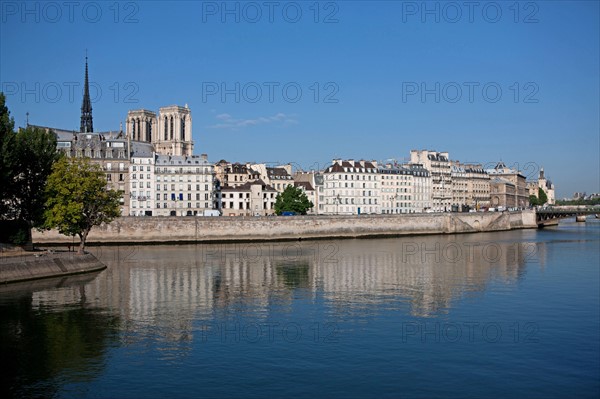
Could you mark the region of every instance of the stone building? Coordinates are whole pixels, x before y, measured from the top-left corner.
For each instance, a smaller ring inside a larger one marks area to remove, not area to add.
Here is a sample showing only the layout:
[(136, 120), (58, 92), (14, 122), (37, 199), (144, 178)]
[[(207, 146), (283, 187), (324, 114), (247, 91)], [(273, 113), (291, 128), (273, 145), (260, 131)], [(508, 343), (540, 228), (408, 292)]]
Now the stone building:
[(182, 216), (203, 215), (205, 211), (219, 209), (214, 168), (207, 158), (206, 153), (199, 156), (181, 156), (155, 155), (155, 182), (156, 186), (155, 195), (155, 211), (157, 216)]
[(509, 180), (498, 176), (490, 177), (490, 192), (491, 204), (493, 208), (503, 207), (504, 208), (510, 208), (517, 207), (517, 188), (515, 184)]
[(420, 164), (430, 172), (432, 183), (431, 199), (432, 197), (432, 210), (435, 212), (443, 212), (451, 210), (452, 196), (452, 182), (451, 165), (448, 152), (441, 152), (425, 150), (411, 150), (410, 155), (410, 162)]
[(260, 179), (252, 181), (247, 181), (241, 184), (233, 186), (225, 185), (220, 188), (221, 199), (221, 208), (223, 216), (267, 216), (275, 214), (274, 206), (278, 192)]
[(153, 144), (157, 154), (161, 155), (184, 156), (192, 156), (194, 143), (192, 137), (192, 120), (191, 111), (187, 105), (183, 107), (175, 105), (160, 108), (158, 116), (154, 112), (143, 109), (129, 111), (126, 123), (126, 135), (135, 141), (145, 141)]
[(452, 197), (451, 210), (457, 212), (468, 210), (468, 181), (466, 169), (459, 161), (451, 161), (451, 170), (452, 192)]
[(466, 204), (472, 209), (478, 210), (483, 207), (490, 207), (490, 177), (480, 164), (464, 164), (467, 180), (467, 200)]
[(551, 180), (546, 179), (543, 168), (542, 166), (539, 173), (538, 180), (529, 182), (527, 182), (527, 187), (529, 195), (532, 196), (539, 197), (539, 189), (541, 188), (545, 193), (547, 197), (547, 204), (551, 205), (555, 205), (555, 190), (554, 185)]
[(215, 175), (221, 186), (235, 187), (260, 179), (261, 175), (258, 171), (252, 168), (247, 164), (237, 163), (232, 163), (225, 160), (222, 160), (214, 165)]
[(379, 191), (380, 195), (381, 213), (386, 214), (390, 214), (413, 213), (413, 175), (411, 170), (397, 165), (388, 164), (378, 167), (378, 175), (381, 185)]
[(377, 161), (361, 161), (334, 159), (331, 165), (323, 171), (324, 184), (323, 207), (323, 214), (344, 214), (348, 215), (355, 214), (377, 214), (381, 213), (379, 178), (378, 172)]
[(137, 142), (131, 143), (132, 151), (132, 155), (130, 159), (129, 174), (129, 188), (130, 216), (156, 216), (155, 201), (155, 167), (156, 157), (153, 146), (149, 143)]
[(413, 212), (419, 213), (424, 212), (430, 212), (432, 208), (432, 181), (431, 176), (428, 170), (424, 168), (422, 164), (414, 163), (404, 164), (403, 166), (411, 171), (413, 177), (412, 194), (412, 206)]
[(529, 203), (528, 193), (525, 176), (521, 174), (518, 170), (508, 168), (503, 162), (499, 162), (493, 169), (488, 169), (487, 172), (491, 179), (497, 177), (503, 180), (509, 181), (514, 187), (514, 200), (507, 200), (506, 203), (511, 205), (504, 205), (501, 200), (501, 196), (495, 195), (492, 189), (491, 191), (490, 197), (492, 207), (502, 206), (509, 207), (525, 208), (528, 207)]
[(267, 184), (276, 189), (280, 193), (284, 191), (287, 186), (294, 186), (294, 179), (292, 175), (292, 169), (290, 164), (279, 166), (270, 167), (263, 163), (258, 164), (250, 164), (248, 167), (260, 173), (260, 178)]

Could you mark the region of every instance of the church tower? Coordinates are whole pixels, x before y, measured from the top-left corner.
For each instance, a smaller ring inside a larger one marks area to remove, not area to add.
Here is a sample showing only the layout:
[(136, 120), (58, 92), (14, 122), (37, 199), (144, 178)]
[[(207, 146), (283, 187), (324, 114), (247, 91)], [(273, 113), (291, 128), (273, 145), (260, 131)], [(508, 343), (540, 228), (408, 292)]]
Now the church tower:
[(126, 123), (126, 133), (129, 138), (134, 141), (141, 141), (151, 143), (154, 141), (154, 137), (157, 133), (157, 117), (155, 112), (150, 111), (143, 109), (137, 110), (129, 110)]
[(187, 105), (183, 107), (175, 105), (160, 108), (158, 119), (158, 133), (152, 135), (151, 140), (154, 145), (156, 152), (163, 155), (191, 156), (193, 154), (192, 123), (191, 111)]
[(85, 133), (89, 133), (93, 132), (93, 128), (92, 109), (90, 97), (89, 93), (88, 70), (88, 63), (87, 56), (86, 54), (85, 74), (84, 91), (84, 95), (81, 110), (81, 117), (80, 132)]

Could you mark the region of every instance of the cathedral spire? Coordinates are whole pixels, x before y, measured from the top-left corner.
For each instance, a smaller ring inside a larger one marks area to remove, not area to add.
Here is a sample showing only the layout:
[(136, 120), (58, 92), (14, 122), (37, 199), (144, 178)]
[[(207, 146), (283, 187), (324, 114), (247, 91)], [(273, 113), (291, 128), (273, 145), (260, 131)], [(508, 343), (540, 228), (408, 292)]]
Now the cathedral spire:
[(84, 91), (84, 95), (81, 110), (81, 119), (80, 132), (86, 133), (93, 132), (93, 128), (92, 109), (90, 97), (89, 93), (88, 70), (88, 64), (87, 55), (86, 53), (85, 76)]

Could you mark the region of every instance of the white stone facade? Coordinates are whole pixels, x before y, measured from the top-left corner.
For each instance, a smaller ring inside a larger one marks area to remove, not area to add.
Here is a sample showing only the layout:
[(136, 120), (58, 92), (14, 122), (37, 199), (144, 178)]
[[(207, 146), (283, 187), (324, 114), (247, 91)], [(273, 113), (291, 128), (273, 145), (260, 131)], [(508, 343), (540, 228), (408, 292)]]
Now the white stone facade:
[(424, 168), (430, 172), (432, 181), (432, 210), (435, 212), (443, 212), (451, 210), (452, 196), (452, 186), (451, 165), (448, 152), (441, 152), (425, 150), (411, 150), (411, 163), (415, 163), (422, 164)]
[(377, 161), (359, 161), (335, 159), (332, 163), (323, 173), (324, 181), (323, 210), (322, 214), (341, 214), (345, 215), (368, 214), (381, 214), (380, 191), (380, 182), (377, 165)]
[(157, 155), (155, 162), (155, 181), (156, 187), (154, 200), (157, 216), (182, 216), (203, 215), (204, 211), (218, 209), (215, 185), (214, 166), (208, 162), (206, 155), (198, 156), (179, 156)]
[(135, 155), (131, 157), (129, 168), (130, 216), (152, 216), (156, 215), (155, 202), (155, 154), (147, 155)]

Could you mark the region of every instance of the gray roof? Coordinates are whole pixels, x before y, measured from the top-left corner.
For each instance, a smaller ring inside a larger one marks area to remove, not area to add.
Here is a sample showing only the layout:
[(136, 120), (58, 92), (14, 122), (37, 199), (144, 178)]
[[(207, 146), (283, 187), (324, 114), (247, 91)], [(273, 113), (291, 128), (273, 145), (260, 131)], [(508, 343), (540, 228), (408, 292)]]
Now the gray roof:
[(131, 145), (130, 149), (132, 157), (150, 157), (154, 154), (154, 149), (152, 144), (147, 142), (131, 141)]
[(193, 165), (212, 166), (212, 164), (208, 162), (208, 160), (204, 159), (200, 156), (195, 155), (189, 156), (177, 156), (161, 155), (157, 155), (156, 160), (156, 165)]

